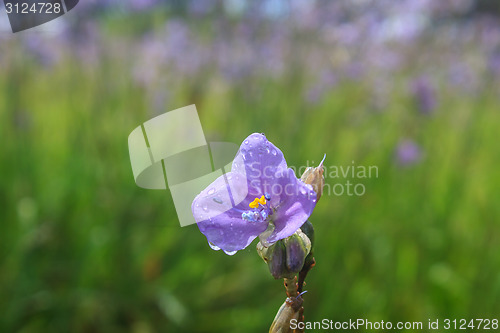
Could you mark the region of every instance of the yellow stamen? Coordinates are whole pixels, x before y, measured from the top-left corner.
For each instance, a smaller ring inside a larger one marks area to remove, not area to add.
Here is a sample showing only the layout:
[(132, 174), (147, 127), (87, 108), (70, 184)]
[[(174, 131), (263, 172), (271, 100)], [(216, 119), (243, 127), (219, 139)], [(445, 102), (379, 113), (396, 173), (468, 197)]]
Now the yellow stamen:
[(267, 204), (266, 203), (266, 200), (264, 195), (261, 195), (263, 196), (259, 199), (260, 198), (255, 198), (249, 205), (250, 208), (255, 208), (259, 207), (259, 203), (263, 205)]

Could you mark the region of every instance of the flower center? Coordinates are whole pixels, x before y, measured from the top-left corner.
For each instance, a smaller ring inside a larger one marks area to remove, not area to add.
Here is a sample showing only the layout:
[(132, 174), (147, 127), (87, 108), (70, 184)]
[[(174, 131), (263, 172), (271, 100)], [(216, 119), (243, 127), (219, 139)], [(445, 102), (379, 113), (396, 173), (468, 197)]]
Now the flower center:
[(242, 219), (251, 222), (262, 222), (267, 219), (270, 214), (271, 216), (273, 211), (270, 205), (270, 197), (267, 193), (259, 198), (255, 198), (248, 206), (253, 209), (242, 212)]
[(253, 202), (252, 201), (249, 205), (250, 208), (258, 208), (259, 206), (259, 204), (266, 205), (266, 200), (265, 195), (262, 195), (260, 199), (259, 198), (255, 198)]

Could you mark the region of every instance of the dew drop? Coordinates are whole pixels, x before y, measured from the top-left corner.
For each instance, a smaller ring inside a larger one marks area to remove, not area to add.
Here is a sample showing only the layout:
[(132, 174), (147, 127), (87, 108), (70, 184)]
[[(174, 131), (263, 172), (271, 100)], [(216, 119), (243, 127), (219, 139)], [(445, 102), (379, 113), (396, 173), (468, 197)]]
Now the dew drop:
[(277, 151), (274, 149), (273, 148), (272, 153), (275, 157), (277, 155)]
[(232, 175), (230, 174), (228, 174), (227, 177), (228, 180), (231, 180), (232, 179)]
[(213, 201), (219, 204), (221, 204), (224, 202), (219, 198), (215, 197), (214, 196)]
[(304, 188), (300, 188), (300, 190), (301, 194), (305, 195), (306, 194), (306, 190)]
[(213, 188), (211, 188), (208, 192), (209, 196), (210, 195), (215, 193), (215, 189)]
[(209, 241), (208, 243), (211, 249), (212, 249), (216, 251), (221, 250), (221, 248), (220, 248)]
[(225, 251), (224, 249), (224, 253), (230, 256), (231, 256), (237, 253), (237, 251)]
[(208, 207), (205, 203), (203, 206), (203, 210), (206, 211), (208, 211)]
[(249, 142), (249, 140), (245, 140), (244, 143), (244, 144), (248, 144)]
[(270, 148), (268, 147), (266, 147), (266, 150), (269, 155), (270, 152)]

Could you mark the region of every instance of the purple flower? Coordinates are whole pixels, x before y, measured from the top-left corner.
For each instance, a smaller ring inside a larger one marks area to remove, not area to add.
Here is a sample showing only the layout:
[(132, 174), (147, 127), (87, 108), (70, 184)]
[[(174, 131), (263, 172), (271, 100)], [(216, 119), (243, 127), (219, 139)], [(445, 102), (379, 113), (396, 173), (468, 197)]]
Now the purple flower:
[(191, 0), (190, 2), (189, 0), (187, 7), (189, 14), (196, 16), (202, 16), (208, 14), (213, 8), (213, 7), (217, 4), (209, 0)]
[(491, 57), (489, 61), (489, 66), (493, 74), (493, 75), (497, 75), (500, 76), (500, 53), (492, 56)]
[(401, 165), (407, 166), (414, 164), (420, 160), (422, 154), (419, 146), (415, 142), (408, 140), (406, 140), (399, 143), (396, 149), (396, 154), (397, 162)]
[(145, 10), (150, 8), (157, 4), (157, 1), (155, 0), (131, 0), (130, 5), (133, 10)]
[(233, 162), (231, 171), (221, 176), (217, 179), (197, 196), (192, 203), (192, 212), (200, 230), (207, 238), (211, 247), (216, 250), (221, 249), (227, 254), (231, 255), (246, 247), (259, 235), (262, 242), (267, 245), (290, 236), (305, 222), (312, 212), (316, 203), (316, 194), (310, 185), (304, 183), (297, 179), (293, 170), (288, 168), (282, 152), (265, 138), (263, 134), (254, 133), (244, 140)]
[(437, 105), (436, 94), (434, 88), (426, 77), (421, 77), (413, 81), (412, 86), (412, 91), (418, 104), (419, 111), (424, 114), (429, 114), (433, 112)]

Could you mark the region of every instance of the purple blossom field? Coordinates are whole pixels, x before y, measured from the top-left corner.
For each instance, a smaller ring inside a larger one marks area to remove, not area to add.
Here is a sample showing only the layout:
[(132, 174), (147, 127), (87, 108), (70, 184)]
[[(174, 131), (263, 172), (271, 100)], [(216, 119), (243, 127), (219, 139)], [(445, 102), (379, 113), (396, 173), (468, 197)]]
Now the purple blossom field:
[[(273, 280), (255, 252), (255, 242), (231, 257), (212, 250), (196, 225), (180, 228), (169, 191), (141, 190), (133, 181), (127, 144), (128, 133), (147, 119), (195, 103), (208, 141), (242, 142), (250, 133), (262, 133), (283, 152), (287, 163), (300, 176), (301, 167), (317, 165), (325, 155), (325, 192), (310, 218), (316, 229), (315, 250), (316, 265), (308, 276), (304, 299), (305, 321), (364, 319), (375, 321), (422, 321), (452, 319), (500, 318), (500, 210), (498, 202), (500, 156), (498, 130), (500, 122), (500, 5), (490, 0), (354, 0), (350, 1), (302, 0), (202, 0), (198, 1), (116, 0), (82, 0), (71, 12), (44, 26), (13, 34), (8, 27), (5, 9), (0, 4), (0, 170), (3, 176), (0, 185), (0, 332), (266, 332), (282, 302), (283, 281)], [(369, 175), (358, 172), (371, 166), (378, 172)]]

